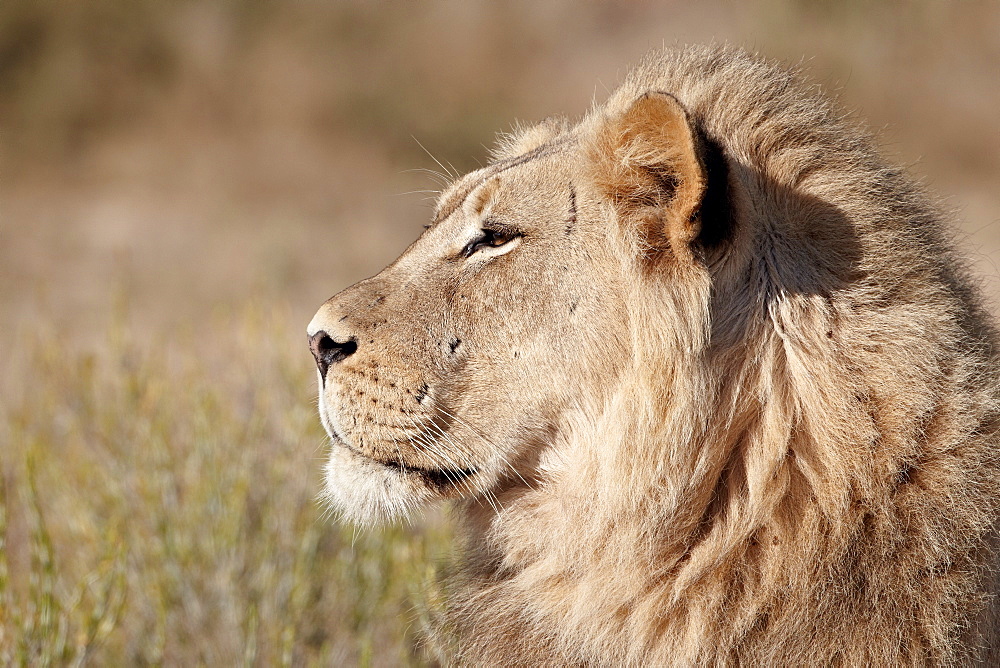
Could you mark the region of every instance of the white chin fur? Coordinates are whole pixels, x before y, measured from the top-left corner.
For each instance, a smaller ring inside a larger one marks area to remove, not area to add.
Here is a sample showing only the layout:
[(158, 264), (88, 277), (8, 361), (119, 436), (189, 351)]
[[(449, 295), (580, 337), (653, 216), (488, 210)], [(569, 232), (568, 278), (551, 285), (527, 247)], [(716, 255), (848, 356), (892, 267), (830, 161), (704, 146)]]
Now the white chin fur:
[(325, 476), (324, 487), (319, 496), (339, 518), (355, 523), (368, 526), (405, 519), (413, 512), (427, 503), (434, 496), (427, 487), (394, 470), (350, 451), (340, 443), (333, 417), (326, 410), (323, 384), (320, 378), (319, 411), (322, 422), (332, 441), (327, 461), (324, 468)]
[(404, 519), (436, 497), (428, 487), (392, 469), (362, 457), (335, 442), (332, 446), (325, 468), (325, 486), (320, 496), (338, 516), (353, 523), (364, 525), (372, 525)]

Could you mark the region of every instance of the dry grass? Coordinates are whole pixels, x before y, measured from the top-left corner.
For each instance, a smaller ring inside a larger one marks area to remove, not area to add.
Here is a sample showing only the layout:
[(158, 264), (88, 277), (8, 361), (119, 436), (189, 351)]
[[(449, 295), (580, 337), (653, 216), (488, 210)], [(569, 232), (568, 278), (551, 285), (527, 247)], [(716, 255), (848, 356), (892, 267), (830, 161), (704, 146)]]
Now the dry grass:
[(4, 665), (118, 664), (219, 665), (395, 665), (416, 662), (410, 630), (417, 621), (412, 597), (432, 566), (431, 551), (446, 540), (435, 526), (365, 533), (319, 521), (316, 474), (323, 438), (316, 425), (310, 373), (288, 357), (291, 352), (266, 344), (268, 334), (284, 325), (255, 308), (228, 321), (230, 365), (209, 377), (201, 361), (176, 353), (185, 346), (137, 350), (125, 325), (115, 325), (98, 355), (71, 351), (71, 336), (20, 336), (16, 362), (33, 381), (3, 412), (3, 490), (0, 535), (8, 539), (0, 555), (0, 662)]
[(494, 131), (556, 112), (580, 113), (649, 48), (676, 42), (729, 40), (805, 65), (881, 130), (888, 151), (911, 163), (961, 212), (961, 235), (994, 304), (1000, 304), (1000, 135), (995, 108), (1000, 107), (1000, 5), (993, 2), (811, 2), (768, 0), (750, 3), (516, 2), (340, 3), (206, 2), (8, 0), (0, 4), (0, 541), (0, 664), (417, 664), (413, 640), (423, 609), (416, 593), (449, 541), (441, 520), (364, 534), (325, 518), (315, 502), (324, 439), (314, 413), (314, 378), (302, 330), (321, 300), (387, 263), (416, 235), (429, 210), (422, 202), (434, 181), (410, 168), (437, 168), (413, 138), (459, 169), (475, 167)]

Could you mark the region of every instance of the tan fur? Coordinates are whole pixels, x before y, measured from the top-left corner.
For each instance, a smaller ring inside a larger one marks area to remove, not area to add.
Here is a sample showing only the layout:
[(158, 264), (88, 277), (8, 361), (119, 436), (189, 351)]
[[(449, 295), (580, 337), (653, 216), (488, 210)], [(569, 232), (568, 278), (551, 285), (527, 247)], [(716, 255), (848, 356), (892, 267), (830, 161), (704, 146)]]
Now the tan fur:
[[(489, 166), (458, 180), (441, 198), (434, 225), (391, 267), (326, 302), (308, 328), (318, 354), (351, 339), (358, 349), (332, 362), (320, 394), (321, 417), (333, 437), (325, 491), (334, 509), (357, 522), (391, 519), (436, 498), (454, 498), (464, 529), (464, 555), (446, 581), (448, 600), (433, 644), (459, 665), (924, 665), (998, 661), (996, 521), (1000, 510), (1000, 386), (997, 339), (945, 237), (940, 215), (905, 174), (883, 163), (869, 138), (796, 76), (736, 49), (695, 48), (653, 54), (610, 99), (574, 126), (555, 120), (505, 140)], [(465, 254), (481, 228), (508, 230)]]

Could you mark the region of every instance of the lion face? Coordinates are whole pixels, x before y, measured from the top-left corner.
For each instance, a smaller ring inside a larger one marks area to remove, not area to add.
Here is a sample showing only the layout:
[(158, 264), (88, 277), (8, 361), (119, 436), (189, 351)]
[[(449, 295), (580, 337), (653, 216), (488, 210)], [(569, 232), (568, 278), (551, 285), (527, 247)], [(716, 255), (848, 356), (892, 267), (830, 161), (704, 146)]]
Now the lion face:
[(366, 522), (396, 518), (434, 498), (483, 497), (487, 501), (508, 487), (528, 485), (565, 412), (608, 391), (631, 358), (625, 292), (635, 289), (643, 254), (633, 230), (626, 226), (592, 160), (593, 142), (562, 132), (524, 150), (460, 179), (442, 195), (433, 224), (388, 268), (329, 299), (312, 319), (307, 331), (319, 373), (319, 415), (333, 442), (326, 470), (325, 494), (336, 510), (353, 521)]

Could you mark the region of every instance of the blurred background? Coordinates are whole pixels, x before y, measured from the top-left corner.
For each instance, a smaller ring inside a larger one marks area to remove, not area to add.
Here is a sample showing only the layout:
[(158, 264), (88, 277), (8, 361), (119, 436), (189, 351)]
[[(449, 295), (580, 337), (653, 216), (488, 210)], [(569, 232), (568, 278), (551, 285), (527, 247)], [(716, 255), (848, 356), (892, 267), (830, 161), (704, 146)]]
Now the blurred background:
[(907, 166), (956, 217), (955, 235), (995, 313), (1000, 305), (1000, 2), (758, 0), (754, 2), (424, 2), (3, 0), (0, 20), (0, 663), (398, 665), (423, 662), (417, 639), (439, 593), (425, 583), (449, 546), (448, 522), (436, 513), (414, 526), (362, 531), (338, 523), (315, 503), (324, 441), (315, 413), (313, 367), (303, 328), (326, 297), (383, 267), (404, 249), (430, 215), (439, 162), (463, 172), (481, 165), (496, 132), (554, 114), (579, 115), (607, 96), (630, 66), (652, 47), (723, 40), (799, 66), (874, 128), (888, 157)]

